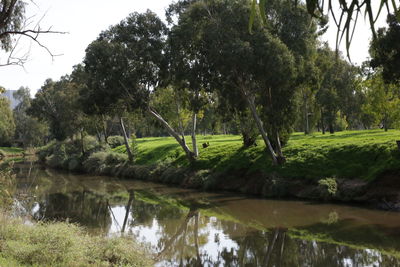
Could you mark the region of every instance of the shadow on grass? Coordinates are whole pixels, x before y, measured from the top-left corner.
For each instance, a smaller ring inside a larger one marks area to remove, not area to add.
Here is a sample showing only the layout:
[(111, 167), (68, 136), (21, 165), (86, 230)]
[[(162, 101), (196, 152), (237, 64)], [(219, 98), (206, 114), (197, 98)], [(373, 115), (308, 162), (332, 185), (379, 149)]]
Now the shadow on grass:
[(173, 155), (172, 155), (173, 153), (172, 152), (178, 148), (179, 148), (179, 144), (164, 144), (166, 145), (162, 145), (158, 146), (147, 152), (139, 152), (138, 159), (136, 163), (139, 164), (144, 164), (148, 165), (164, 159), (166, 158), (166, 155), (172, 156), (176, 157), (177, 158), (181, 155), (180, 151)]

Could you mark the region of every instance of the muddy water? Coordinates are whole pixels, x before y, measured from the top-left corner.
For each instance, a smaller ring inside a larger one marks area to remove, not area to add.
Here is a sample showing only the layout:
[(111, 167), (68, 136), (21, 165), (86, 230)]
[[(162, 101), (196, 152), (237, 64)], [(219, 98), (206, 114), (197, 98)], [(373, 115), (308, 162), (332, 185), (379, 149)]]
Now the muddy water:
[(145, 182), (118, 180), (113, 178), (83, 175), (76, 175), (45, 169), (27, 163), (16, 165), (17, 183), (15, 212), (31, 220), (66, 220), (80, 224), (92, 233), (110, 235), (125, 235), (136, 239), (151, 251), (158, 266), (400, 266), (400, 213), (377, 211), (356, 207), (295, 201), (280, 201), (251, 198), (241, 195), (200, 192)]

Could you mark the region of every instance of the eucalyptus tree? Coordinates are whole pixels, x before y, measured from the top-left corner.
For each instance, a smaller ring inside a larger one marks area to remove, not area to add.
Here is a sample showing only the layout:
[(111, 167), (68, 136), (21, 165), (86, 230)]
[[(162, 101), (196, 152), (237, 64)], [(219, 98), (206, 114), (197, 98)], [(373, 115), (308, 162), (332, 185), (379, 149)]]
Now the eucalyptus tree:
[[(375, 25), (377, 20), (384, 10), (393, 15), (400, 21), (400, 13), (398, 9), (400, 2), (399, 0), (382, 0), (378, 1), (364, 0), (329, 0), (325, 1), (315, 0), (305, 0), (307, 11), (312, 17), (318, 18), (323, 25), (327, 23), (327, 19), (329, 15), (333, 18), (333, 21), (337, 29), (336, 42), (336, 50), (338, 50), (339, 43), (344, 39), (346, 44), (347, 56), (350, 58), (349, 50), (354, 34), (356, 30), (359, 16), (363, 15), (365, 19), (369, 22), (372, 35), (374, 40), (377, 36)], [(249, 30), (251, 31), (254, 19), (258, 9), (265, 24), (268, 24), (265, 8), (268, 4), (268, 0), (252, 0), (252, 13), (249, 19)], [(296, 0), (289, 0), (295, 5), (301, 4), (302, 1)]]
[(15, 125), (13, 116), (9, 100), (5, 97), (1, 96), (1, 94), (5, 91), (1, 86), (0, 88), (0, 115), (1, 113), (0, 120), (0, 145), (10, 145), (13, 139), (15, 129)]
[(393, 15), (388, 15), (387, 22), (389, 27), (379, 29), (377, 33), (377, 38), (372, 41), (370, 47), (371, 62), (370, 63), (373, 68), (382, 68), (382, 76), (386, 83), (395, 83), (400, 84), (400, 18)]
[[(198, 36), (201, 31), (202, 21), (192, 17), (186, 11), (189, 6), (179, 8), (174, 12), (179, 13), (178, 22), (172, 26), (168, 36), (168, 46), (170, 67), (169, 65), (170, 82), (174, 89), (188, 96), (188, 108), (192, 113), (191, 135), (192, 139), (192, 144), (194, 157), (198, 157), (198, 150), (196, 138), (197, 118), (200, 111), (207, 105), (211, 91), (212, 67), (210, 64), (207, 49), (207, 44), (202, 41)], [(191, 1), (192, 5), (196, 1)]]
[(17, 100), (19, 104), (14, 108), (13, 113), (15, 124), (16, 125), (15, 136), (16, 141), (21, 144), (25, 147), (35, 146), (39, 146), (43, 145), (48, 135), (48, 127), (46, 123), (42, 122), (35, 118), (31, 116), (27, 113), (31, 105), (32, 100), (30, 96), (30, 89), (26, 87), (22, 87), (13, 93), (13, 97)]
[(337, 120), (342, 120), (343, 114), (351, 115), (351, 111), (347, 107), (351, 106), (351, 102), (355, 100), (355, 93), (356, 89), (355, 85), (356, 79), (356, 69), (344, 60), (341, 56), (337, 56), (336, 52), (330, 49), (327, 44), (326, 44), (318, 49), (318, 55), (316, 63), (318, 70), (318, 75), (317, 84), (318, 90), (316, 96), (316, 101), (320, 110), (320, 125), (324, 134), (327, 127), (330, 133), (333, 133), (337, 127)]
[(382, 127), (386, 132), (391, 127), (399, 125), (400, 115), (400, 94), (398, 88), (395, 84), (389, 84), (384, 81), (382, 71), (378, 70), (367, 78), (362, 84), (366, 97), (366, 103), (364, 103), (363, 108), (364, 113), (369, 115), (373, 117), (376, 123)]
[(5, 52), (1, 54), (6, 56), (6, 60), (0, 60), (0, 66), (17, 65), (22, 65), (27, 61), (28, 57), (27, 55), (21, 56), (18, 55), (19, 49), (17, 49), (20, 37), (26, 38), (43, 48), (53, 57), (55, 56), (40, 40), (39, 36), (43, 34), (54, 33), (62, 34), (63, 32), (54, 31), (49, 28), (44, 30), (40, 25), (40, 21), (34, 24), (33, 17), (35, 16), (26, 17), (26, 7), (29, 3), (34, 1), (16, 0), (1, 0), (0, 5), (0, 51)]
[[(178, 26), (194, 30), (196, 40), (204, 52), (211, 75), (209, 79), (213, 89), (219, 89), (229, 99), (234, 99), (230, 94), (239, 95), (244, 98), (260, 133), (275, 164), (282, 163), (284, 159), (280, 145), (279, 134), (282, 118), (279, 117), (285, 114), (292, 96), (291, 89), (295, 76), (295, 65), (293, 56), (287, 46), (262, 27), (260, 18), (256, 16), (252, 34), (248, 33), (247, 23), (251, 11), (248, 1), (200, 1), (192, 4), (180, 17), (188, 17)], [(268, 131), (274, 134), (275, 147), (271, 142)], [(272, 119), (261, 120), (268, 116)], [(195, 29), (191, 23), (195, 21)]]
[(88, 118), (83, 112), (79, 100), (79, 92), (81, 84), (74, 81), (74, 71), (72, 75), (66, 75), (62, 77), (57, 81), (47, 79), (42, 87), (38, 91), (32, 101), (30, 106), (27, 110), (28, 114), (48, 124), (51, 137), (61, 141), (69, 138), (74, 139), (79, 133), (82, 141)]
[(84, 66), (86, 75), (85, 80), (86, 86), (82, 87), (80, 91), (80, 100), (85, 113), (91, 115), (98, 115), (102, 117), (109, 116), (118, 116), (123, 137), (127, 153), (130, 161), (134, 161), (134, 156), (130, 148), (122, 116), (131, 106), (132, 101), (128, 101), (126, 89), (124, 86), (125, 83), (134, 83), (134, 74), (126, 72), (131, 71), (126, 55), (126, 50), (121, 43), (111, 42), (100, 35), (99, 39), (91, 43), (86, 50), (86, 55), (84, 61)]

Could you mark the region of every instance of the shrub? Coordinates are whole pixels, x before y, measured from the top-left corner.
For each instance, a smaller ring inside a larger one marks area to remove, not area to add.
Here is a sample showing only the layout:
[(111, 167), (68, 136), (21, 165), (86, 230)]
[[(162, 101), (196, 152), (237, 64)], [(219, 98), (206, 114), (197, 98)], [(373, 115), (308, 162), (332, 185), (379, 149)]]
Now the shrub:
[(322, 191), (322, 196), (325, 197), (333, 196), (336, 194), (337, 190), (337, 183), (335, 178), (325, 178), (318, 181), (319, 186)]
[(128, 161), (128, 156), (125, 154), (117, 153), (113, 152), (109, 152), (106, 157), (106, 159), (105, 163), (108, 165), (115, 165), (119, 164), (124, 163), (127, 161)]
[(115, 148), (119, 146), (124, 145), (124, 138), (121, 136), (109, 136), (107, 140), (109, 145), (111, 148)]
[(87, 155), (89, 155), (96, 152), (103, 151), (108, 151), (110, 150), (110, 146), (108, 144), (104, 143), (100, 143), (95, 137), (91, 136), (85, 136), (84, 139), (84, 150)]
[(11, 205), (13, 201), (12, 200), (12, 192), (14, 188), (15, 175), (12, 172), (11, 166), (8, 164), (12, 164), (13, 163), (8, 163), (0, 166), (0, 208), (4, 209), (8, 209)]
[(42, 266), (151, 266), (151, 262), (134, 241), (123, 238), (90, 237), (81, 228), (76, 225), (67, 223), (39, 223), (32, 226), (26, 225), (19, 220), (8, 218), (0, 214), (0, 234), (1, 238), (0, 262), (8, 266), (12, 265), (17, 266), (25, 265)]
[(103, 171), (106, 166), (106, 159), (108, 155), (108, 153), (103, 151), (104, 152), (96, 152), (90, 155), (83, 163), (84, 170), (89, 173), (100, 173)]
[(56, 168), (62, 168), (66, 165), (64, 165), (68, 157), (66, 151), (66, 147), (64, 143), (59, 143), (54, 146), (54, 148), (52, 154), (46, 158), (46, 161), (51, 167)]

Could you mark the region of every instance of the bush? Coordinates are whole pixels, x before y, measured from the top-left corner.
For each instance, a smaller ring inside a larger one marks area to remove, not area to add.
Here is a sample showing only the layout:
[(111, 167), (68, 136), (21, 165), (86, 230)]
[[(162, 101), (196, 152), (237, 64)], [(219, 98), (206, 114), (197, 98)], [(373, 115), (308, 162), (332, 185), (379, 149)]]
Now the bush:
[(337, 183), (335, 178), (325, 178), (318, 181), (319, 187), (321, 190), (321, 196), (325, 198), (328, 198), (335, 195), (337, 191)]
[(89, 155), (96, 152), (103, 151), (108, 151), (110, 150), (110, 146), (108, 144), (104, 143), (100, 143), (95, 137), (91, 136), (85, 136), (84, 139), (84, 150), (86, 155)]
[(47, 164), (54, 168), (62, 168), (64, 167), (68, 157), (66, 151), (66, 145), (63, 143), (60, 143), (56, 144), (51, 155), (47, 157), (46, 156), (46, 160)]
[(3, 209), (7, 209), (11, 206), (13, 201), (12, 198), (12, 192), (14, 188), (15, 175), (12, 173), (12, 169), (10, 165), (8, 163), (0, 166), (0, 208)]
[(0, 233), (1, 239), (0, 262), (8, 266), (12, 265), (17, 266), (25, 265), (42, 266), (151, 266), (151, 262), (138, 245), (131, 240), (123, 238), (90, 237), (81, 228), (76, 225), (67, 223), (41, 223), (31, 226), (23, 224), (21, 221), (13, 219), (0, 215)]
[(104, 169), (106, 166), (106, 161), (108, 154), (109, 153), (102, 151), (104, 152), (96, 152), (90, 155), (83, 163), (83, 167), (86, 172), (91, 173), (96, 173), (100, 174)]
[(121, 136), (109, 136), (107, 140), (109, 145), (111, 148), (115, 148), (119, 146), (124, 145), (124, 138)]
[(105, 163), (108, 165), (116, 165), (127, 162), (128, 160), (128, 156), (125, 154), (117, 153), (113, 152), (109, 152), (106, 157), (106, 159)]

